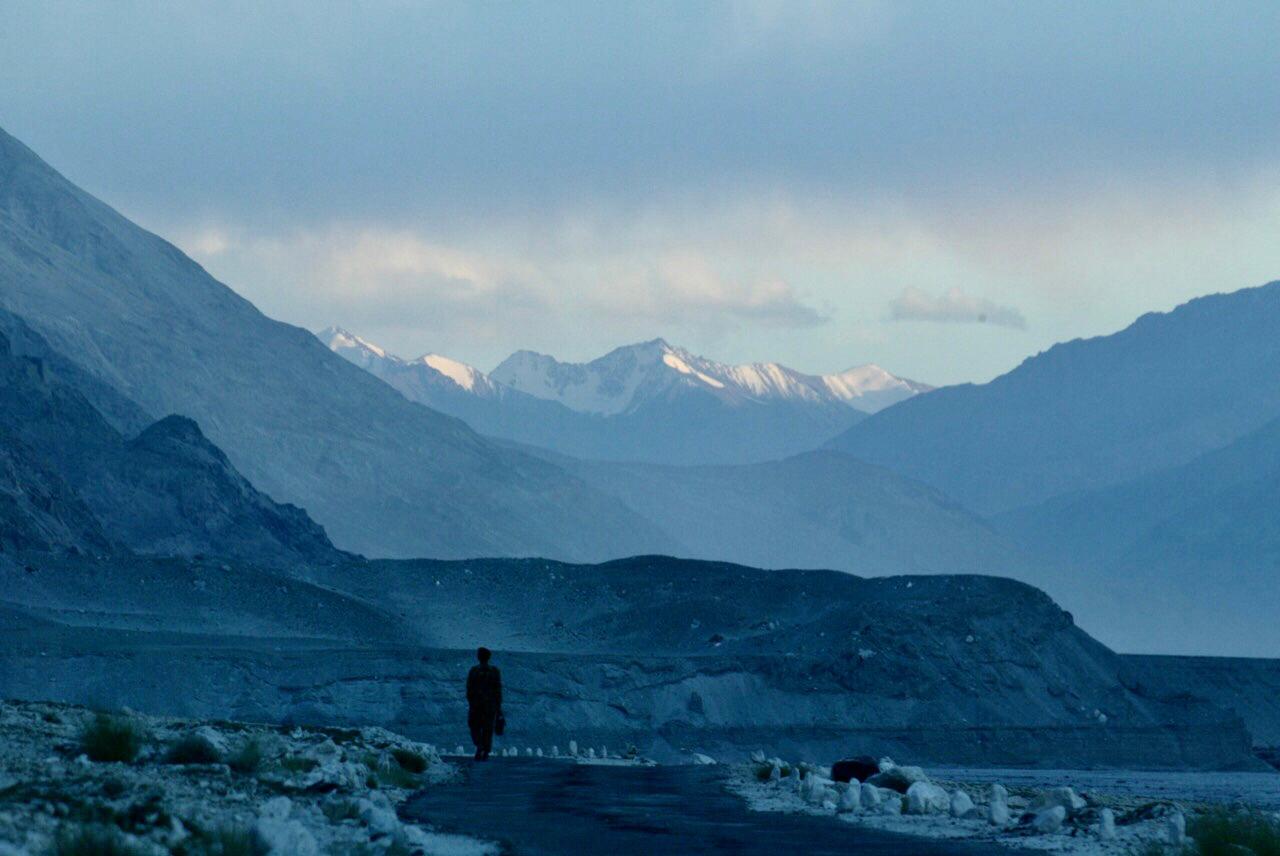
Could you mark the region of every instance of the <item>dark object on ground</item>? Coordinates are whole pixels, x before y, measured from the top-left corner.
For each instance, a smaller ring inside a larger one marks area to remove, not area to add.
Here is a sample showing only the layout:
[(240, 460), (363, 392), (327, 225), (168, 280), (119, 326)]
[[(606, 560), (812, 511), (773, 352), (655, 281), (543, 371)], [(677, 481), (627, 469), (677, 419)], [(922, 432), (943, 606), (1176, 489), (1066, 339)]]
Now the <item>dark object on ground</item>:
[(848, 783), (854, 781), (862, 782), (879, 772), (879, 762), (870, 756), (863, 755), (852, 759), (846, 759), (835, 762), (832, 767), (832, 779), (836, 782)]
[(171, 746), (164, 757), (167, 763), (180, 765), (199, 764), (214, 764), (221, 763), (223, 759), (217, 748), (208, 740), (201, 736), (192, 734), (182, 738)]

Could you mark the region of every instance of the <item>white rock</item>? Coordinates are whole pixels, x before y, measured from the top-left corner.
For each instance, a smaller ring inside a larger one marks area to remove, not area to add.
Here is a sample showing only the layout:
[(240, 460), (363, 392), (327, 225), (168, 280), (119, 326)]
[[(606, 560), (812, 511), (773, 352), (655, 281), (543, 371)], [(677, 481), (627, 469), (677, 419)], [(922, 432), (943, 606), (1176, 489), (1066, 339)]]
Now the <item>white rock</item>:
[(259, 810), (259, 817), (272, 820), (283, 820), (289, 817), (293, 807), (291, 799), (286, 796), (278, 796), (270, 799), (263, 803)]
[(1030, 807), (1032, 811), (1038, 811), (1060, 805), (1065, 811), (1067, 816), (1071, 816), (1081, 811), (1087, 807), (1087, 802), (1075, 793), (1072, 788), (1063, 786), (1051, 789), (1040, 794), (1032, 803)]
[(861, 797), (860, 786), (855, 783), (844, 788), (838, 804), (838, 811), (843, 812), (852, 812), (861, 810)]
[(543, 749), (540, 747), (538, 747), (535, 753), (536, 757), (544, 757)]
[(600, 756), (598, 757), (604, 758), (608, 758), (608, 752), (607, 747), (602, 746), (600, 750)]
[(754, 750), (750, 756), (750, 760), (754, 763), (763, 764), (766, 756), (763, 750)]
[(558, 746), (554, 745), (551, 748), (551, 757), (559, 757), (559, 750)]
[(1168, 817), (1166, 823), (1166, 836), (1170, 844), (1176, 846), (1180, 847), (1186, 843), (1186, 822), (1185, 817), (1181, 811), (1177, 811)]
[(1006, 826), (1010, 820), (1010, 813), (1008, 805), (1008, 790), (1002, 785), (997, 783), (992, 785), (988, 816), (990, 823), (997, 826)]
[(916, 815), (947, 813), (950, 807), (950, 798), (945, 789), (929, 782), (915, 782), (908, 788), (906, 796), (906, 813)]
[(371, 832), (386, 835), (392, 835), (400, 829), (400, 823), (394, 811), (388, 808), (374, 805), (362, 800), (359, 816), (361, 820), (365, 822)]
[(919, 766), (907, 766), (891, 765), (866, 780), (872, 784), (881, 787), (888, 787), (900, 793), (904, 792), (917, 782), (928, 782), (929, 778)]
[(838, 804), (835, 800), (827, 799), (823, 801), (822, 806), (823, 810), (834, 813), (838, 811)]
[(964, 790), (958, 789), (951, 794), (950, 801), (950, 812), (953, 817), (958, 818), (964, 817), (975, 807), (971, 797)]
[(867, 810), (874, 810), (880, 807), (882, 801), (879, 790), (874, 786), (867, 783), (862, 783), (859, 787), (861, 807)]
[(220, 755), (225, 756), (229, 749), (229, 747), (226, 737), (216, 729), (207, 725), (203, 725), (195, 729), (194, 736), (205, 741)]
[(316, 856), (319, 852), (319, 847), (313, 835), (300, 821), (263, 818), (256, 825), (256, 830), (269, 852), (275, 856)]
[(902, 797), (895, 792), (892, 796), (884, 799), (881, 804), (880, 809), (881, 813), (891, 815), (899, 815), (903, 813), (904, 803)]
[(465, 751), (463, 746), (459, 744), (455, 750), (455, 755), (464, 755)]
[(781, 779), (781, 768), (777, 765), (772, 765), (770, 769), (769, 778), (770, 782), (775, 782)]
[(713, 758), (705, 754), (699, 753), (692, 753), (692, 759), (695, 765), (714, 765), (718, 762)]
[(596, 753), (594, 747), (589, 747), (587, 750), (587, 757), (593, 760), (596, 756)]
[(576, 756), (578, 753), (578, 745), (576, 740), (570, 740), (568, 749), (570, 756)]
[(1061, 805), (1053, 805), (1036, 813), (1031, 825), (1036, 832), (1043, 834), (1053, 833), (1060, 830), (1067, 816), (1067, 809)]
[(1102, 808), (1099, 814), (1099, 823), (1098, 832), (1099, 838), (1105, 841), (1111, 841), (1116, 839), (1115, 818), (1114, 812), (1109, 808)]

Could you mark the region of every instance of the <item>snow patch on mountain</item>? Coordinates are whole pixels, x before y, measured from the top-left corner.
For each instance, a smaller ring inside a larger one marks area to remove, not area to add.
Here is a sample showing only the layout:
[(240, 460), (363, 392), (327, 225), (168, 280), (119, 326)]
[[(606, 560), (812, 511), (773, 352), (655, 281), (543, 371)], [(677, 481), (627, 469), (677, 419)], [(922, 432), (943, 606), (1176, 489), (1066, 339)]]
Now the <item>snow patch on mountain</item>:
[(838, 403), (871, 413), (931, 388), (896, 376), (875, 365), (860, 366), (833, 375), (808, 375), (777, 363), (726, 364), (707, 359), (659, 339), (620, 348), (585, 364), (563, 363), (550, 356), (520, 350), (494, 369), (491, 379), (535, 397), (557, 401), (576, 411), (608, 415), (625, 412), (651, 399), (668, 393), (675, 387), (701, 388), (722, 398), (774, 402)]

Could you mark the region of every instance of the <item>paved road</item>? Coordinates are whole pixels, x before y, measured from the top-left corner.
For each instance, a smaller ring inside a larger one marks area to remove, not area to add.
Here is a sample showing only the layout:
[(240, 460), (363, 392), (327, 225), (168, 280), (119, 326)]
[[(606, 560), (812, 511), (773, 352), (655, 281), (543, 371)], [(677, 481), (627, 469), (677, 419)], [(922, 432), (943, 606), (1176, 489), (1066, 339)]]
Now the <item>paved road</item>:
[(442, 830), (502, 841), (507, 852), (521, 856), (562, 856), (566, 854), (607, 854), (611, 856), (648, 856), (652, 854), (734, 854), (768, 856), (783, 853), (918, 856), (1013, 856), (1017, 852), (1004, 847), (935, 842), (861, 829), (825, 817), (749, 812), (741, 800), (724, 790), (722, 770), (711, 766), (621, 767), (578, 765), (537, 759), (505, 758), (482, 764), (464, 763), (460, 782), (429, 788), (414, 796), (401, 810), (405, 818), (429, 823)]

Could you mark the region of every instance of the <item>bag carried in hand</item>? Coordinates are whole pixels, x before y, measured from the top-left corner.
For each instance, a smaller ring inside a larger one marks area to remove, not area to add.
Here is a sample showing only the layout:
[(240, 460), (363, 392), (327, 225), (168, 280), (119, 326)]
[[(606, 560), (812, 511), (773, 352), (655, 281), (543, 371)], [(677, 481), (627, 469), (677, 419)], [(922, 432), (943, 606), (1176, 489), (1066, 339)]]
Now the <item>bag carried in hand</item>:
[(501, 736), (504, 734), (506, 725), (504, 713), (499, 712), (495, 718), (494, 732), (496, 736)]

